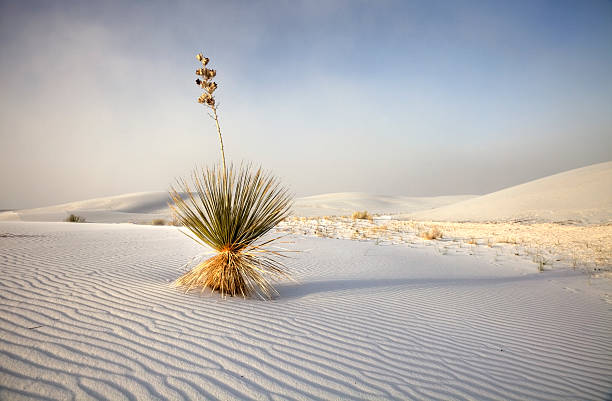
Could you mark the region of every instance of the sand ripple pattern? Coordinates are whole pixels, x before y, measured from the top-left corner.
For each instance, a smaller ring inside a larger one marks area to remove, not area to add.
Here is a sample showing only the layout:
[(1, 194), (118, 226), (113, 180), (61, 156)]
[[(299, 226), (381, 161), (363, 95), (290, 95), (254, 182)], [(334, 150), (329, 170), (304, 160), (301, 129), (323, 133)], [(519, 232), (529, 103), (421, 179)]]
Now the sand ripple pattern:
[(589, 286), (585, 275), (571, 271), (535, 272), (535, 266), (509, 261), (501, 266), (474, 256), (444, 256), (431, 249), (330, 239), (294, 237), (291, 247), (308, 251), (299, 254), (287, 264), (301, 284), (280, 283), (281, 298), (270, 302), (236, 299), (221, 300), (217, 295), (182, 294), (168, 285), (178, 274), (177, 269), (200, 249), (174, 227), (54, 223), (0, 223), (0, 244), (0, 400), (524, 400), (603, 400), (612, 397), (612, 310)]

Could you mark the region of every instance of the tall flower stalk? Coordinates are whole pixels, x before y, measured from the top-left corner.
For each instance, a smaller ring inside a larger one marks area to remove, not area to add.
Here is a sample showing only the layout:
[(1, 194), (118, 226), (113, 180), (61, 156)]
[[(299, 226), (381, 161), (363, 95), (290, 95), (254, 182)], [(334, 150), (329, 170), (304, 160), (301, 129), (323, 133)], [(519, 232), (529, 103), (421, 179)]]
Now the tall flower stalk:
[(213, 94), (218, 86), (216, 82), (210, 80), (216, 76), (216, 70), (207, 68), (210, 59), (199, 53), (196, 57), (202, 64), (202, 68), (196, 69), (196, 73), (200, 78), (195, 79), (196, 85), (201, 87), (204, 91), (198, 99), (199, 103), (210, 107), (213, 112), (213, 118), (215, 122), (219, 138), (221, 150), (224, 172), (227, 168), (225, 158), (224, 147), (217, 111), (215, 98)]
[(216, 255), (200, 263), (174, 282), (175, 286), (184, 288), (187, 292), (195, 288), (217, 290), (224, 296), (246, 296), (256, 295), (269, 300), (277, 293), (269, 281), (289, 277), (280, 259), (285, 256), (282, 251), (270, 248), (270, 244), (280, 238), (263, 238), (266, 234), (289, 215), (293, 198), (275, 177), (259, 168), (255, 169), (247, 164), (236, 168), (232, 165), (227, 166), (214, 93), (218, 86), (212, 79), (216, 76), (216, 70), (206, 68), (210, 60), (199, 53), (197, 58), (203, 66), (195, 71), (198, 77), (195, 82), (203, 91), (197, 102), (210, 108), (216, 125), (222, 157), (222, 166), (193, 171), (191, 185), (185, 180), (178, 180), (176, 188), (171, 186), (170, 196), (175, 204), (169, 204), (176, 219), (191, 232), (187, 235), (195, 241), (216, 251)]

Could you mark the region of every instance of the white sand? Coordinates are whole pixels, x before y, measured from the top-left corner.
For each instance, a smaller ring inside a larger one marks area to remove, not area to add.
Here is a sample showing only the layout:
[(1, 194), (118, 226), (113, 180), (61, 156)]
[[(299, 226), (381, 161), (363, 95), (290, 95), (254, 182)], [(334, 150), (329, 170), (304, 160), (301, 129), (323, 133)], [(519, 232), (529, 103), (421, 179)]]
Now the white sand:
[[(593, 268), (610, 264), (610, 239), (606, 239), (612, 214), (612, 161), (567, 172), (477, 198), (461, 197), (414, 198), (376, 196), (358, 193), (339, 193), (296, 199), (296, 215), (346, 215), (363, 208), (378, 214), (405, 213), (404, 217), (431, 220), (484, 220), (571, 221), (598, 225), (559, 230), (557, 225), (440, 225), (449, 237), (437, 242), (418, 238), (418, 229), (432, 227), (426, 223), (391, 220), (358, 223), (348, 219), (291, 219), (278, 228), (293, 231), (288, 248), (302, 250), (287, 266), (301, 284), (279, 283), (280, 298), (270, 302), (238, 299), (221, 300), (217, 294), (183, 294), (168, 285), (182, 273), (177, 269), (202, 250), (175, 227), (60, 223), (70, 212), (84, 217), (90, 222), (142, 222), (170, 218), (166, 192), (131, 194), (0, 214), (0, 286), (0, 400), (206, 400), (599, 400), (612, 399), (612, 289), (609, 272), (593, 276), (565, 267), (593, 258)], [(484, 233), (487, 243), (466, 245), (467, 237)], [(534, 255), (554, 260), (541, 274)], [(554, 247), (568, 243), (567, 256)], [(357, 239), (315, 238), (311, 235)]]
[(474, 222), (491, 221), (514, 221), (547, 222), (572, 221), (590, 224), (612, 222), (612, 162), (606, 162), (568, 171), (509, 188), (480, 197), (431, 210), (413, 213), (404, 217), (415, 220), (452, 221), (470, 221)]
[(173, 227), (91, 224), (4, 222), (0, 226), (0, 400), (88, 400), (92, 399), (137, 400), (187, 399), (258, 400), (605, 400), (612, 396), (612, 312), (610, 306), (611, 283), (606, 279), (590, 279), (582, 273), (563, 269), (542, 273), (522, 258), (503, 255), (493, 260), (487, 247), (479, 247), (473, 256), (458, 250), (442, 254), (430, 242), (384, 246), (366, 242), (293, 236), (292, 248), (305, 250), (287, 264), (301, 284), (279, 283), (280, 299), (269, 302), (193, 294), (185, 295), (168, 286), (180, 273), (176, 269), (201, 249)]

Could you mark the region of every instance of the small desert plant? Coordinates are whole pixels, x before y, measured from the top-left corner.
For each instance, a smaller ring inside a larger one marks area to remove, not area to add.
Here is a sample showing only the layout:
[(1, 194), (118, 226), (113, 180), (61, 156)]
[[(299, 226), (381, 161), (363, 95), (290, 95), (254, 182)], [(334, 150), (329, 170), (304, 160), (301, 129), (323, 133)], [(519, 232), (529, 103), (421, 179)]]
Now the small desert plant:
[(439, 228), (434, 226), (434, 227), (428, 230), (420, 232), (419, 235), (421, 237), (428, 240), (433, 240), (438, 239), (442, 237), (442, 232)]
[(85, 218), (74, 214), (70, 214), (65, 220), (67, 222), (83, 223), (87, 220)]
[(544, 271), (544, 266), (547, 266), (552, 265), (552, 260), (550, 259), (545, 258), (543, 254), (541, 252), (537, 252), (533, 257), (533, 262), (537, 264), (538, 265), (538, 269), (539, 273)]
[(153, 219), (151, 223), (152, 225), (161, 226), (162, 226), (167, 224), (166, 220), (162, 218), (157, 218), (159, 219)]
[(279, 250), (272, 250), (265, 247), (279, 238), (262, 239), (263, 236), (289, 215), (292, 199), (288, 192), (275, 177), (259, 168), (254, 169), (247, 165), (236, 168), (226, 165), (223, 142), (217, 112), (216, 103), (213, 93), (218, 85), (209, 80), (216, 76), (216, 71), (206, 68), (209, 59), (198, 53), (197, 58), (203, 66), (195, 72), (199, 77), (195, 83), (205, 91), (197, 101), (210, 108), (215, 122), (221, 146), (222, 164), (218, 167), (193, 170), (191, 186), (184, 180), (177, 181), (178, 188), (171, 187), (170, 195), (174, 203), (170, 205), (176, 221), (191, 232), (188, 236), (200, 244), (211, 247), (217, 254), (199, 264), (175, 281), (174, 286), (186, 288), (186, 292), (194, 288), (207, 288), (231, 296), (240, 295), (244, 297), (255, 295), (270, 299), (276, 292), (266, 277), (279, 278), (288, 276), (279, 260), (283, 255)]
[(362, 211), (357, 211), (352, 214), (352, 218), (355, 219), (366, 219), (371, 221), (374, 218), (367, 212), (369, 211), (366, 210)]

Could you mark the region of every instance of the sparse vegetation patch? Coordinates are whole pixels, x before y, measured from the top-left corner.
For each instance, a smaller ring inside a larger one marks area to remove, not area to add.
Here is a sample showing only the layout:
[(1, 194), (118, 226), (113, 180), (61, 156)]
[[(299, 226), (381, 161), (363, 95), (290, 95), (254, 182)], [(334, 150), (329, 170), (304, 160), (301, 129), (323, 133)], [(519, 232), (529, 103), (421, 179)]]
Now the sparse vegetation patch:
[(436, 230), (441, 234), (448, 246), (458, 249), (469, 248), (471, 252), (481, 247), (491, 248), (510, 255), (522, 257), (534, 262), (544, 270), (552, 266), (582, 268), (590, 272), (612, 271), (612, 224), (590, 225), (584, 226), (550, 223), (534, 223), (530, 224), (510, 222), (482, 223), (426, 222), (419, 221), (387, 220), (383, 226), (373, 221), (343, 217), (314, 218), (300, 217), (290, 217), (280, 225), (280, 230), (306, 235), (316, 235), (334, 238), (343, 238), (359, 240), (372, 240), (379, 244), (413, 244), (420, 238), (433, 238)]

